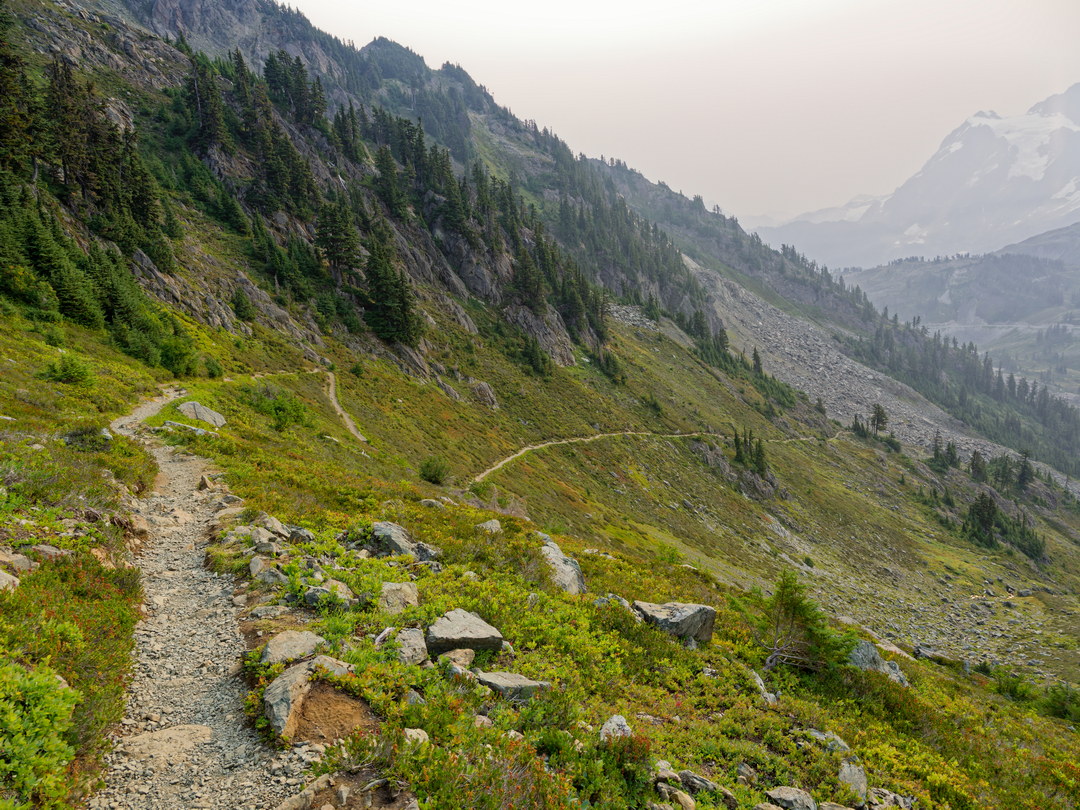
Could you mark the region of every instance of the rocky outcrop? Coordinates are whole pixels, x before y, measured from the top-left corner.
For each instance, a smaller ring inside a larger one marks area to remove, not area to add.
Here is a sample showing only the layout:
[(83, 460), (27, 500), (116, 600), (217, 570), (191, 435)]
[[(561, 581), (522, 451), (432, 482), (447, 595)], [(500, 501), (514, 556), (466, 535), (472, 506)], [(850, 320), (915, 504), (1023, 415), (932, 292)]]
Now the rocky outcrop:
[(515, 305), (505, 308), (504, 314), (508, 322), (518, 327), (528, 335), (536, 340), (542, 350), (549, 356), (556, 365), (565, 366), (575, 365), (572, 341), (559, 313), (550, 307), (541, 315), (524, 306)]
[(608, 719), (602, 726), (600, 730), (600, 739), (605, 742), (616, 737), (628, 737), (632, 735), (632, 730), (624, 716), (617, 714)]
[(707, 605), (680, 603), (655, 604), (636, 600), (633, 604), (634, 611), (645, 621), (672, 635), (683, 638), (692, 638), (701, 642), (709, 642), (712, 637), (716, 613), (715, 609)]
[(408, 665), (421, 663), (428, 659), (428, 650), (426, 644), (424, 631), (418, 628), (406, 628), (398, 632), (396, 639), (398, 645), (397, 658), (402, 664)]

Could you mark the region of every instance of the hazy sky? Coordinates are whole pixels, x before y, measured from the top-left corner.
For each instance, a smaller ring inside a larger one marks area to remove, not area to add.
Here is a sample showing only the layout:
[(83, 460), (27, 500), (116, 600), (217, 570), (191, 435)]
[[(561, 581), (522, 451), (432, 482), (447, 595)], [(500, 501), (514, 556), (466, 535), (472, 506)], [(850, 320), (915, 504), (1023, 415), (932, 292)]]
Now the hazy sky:
[(858, 193), (886, 194), (919, 169), (950, 131), (980, 108), (1013, 115), (1080, 80), (1080, 0), (695, 0), (639, 1), (401, 0), (377, 3), (342, 0), (288, 0), (322, 28), (362, 46), (379, 34), (414, 49), (434, 68), (447, 61), (458, 63), (517, 115), (553, 129), (576, 152), (620, 158), (649, 177), (745, 218), (764, 213), (791, 214), (842, 203)]

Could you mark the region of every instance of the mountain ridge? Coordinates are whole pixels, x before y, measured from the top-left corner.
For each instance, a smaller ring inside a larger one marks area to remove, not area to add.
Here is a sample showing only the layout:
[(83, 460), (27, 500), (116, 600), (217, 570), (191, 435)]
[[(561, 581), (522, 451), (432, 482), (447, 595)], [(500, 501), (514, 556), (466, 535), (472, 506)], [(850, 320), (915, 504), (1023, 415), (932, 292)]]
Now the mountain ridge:
[(985, 253), (1046, 231), (1074, 224), (1080, 214), (1080, 86), (1076, 85), (1033, 105), (1025, 114), (1006, 117), (987, 111), (976, 112), (948, 134), (922, 168), (890, 194), (874, 198), (859, 197), (842, 206), (802, 215), (776, 227), (758, 229), (765, 240), (795, 244), (814, 258), (835, 267), (880, 265), (897, 258), (915, 255), (951, 255), (962, 252)]

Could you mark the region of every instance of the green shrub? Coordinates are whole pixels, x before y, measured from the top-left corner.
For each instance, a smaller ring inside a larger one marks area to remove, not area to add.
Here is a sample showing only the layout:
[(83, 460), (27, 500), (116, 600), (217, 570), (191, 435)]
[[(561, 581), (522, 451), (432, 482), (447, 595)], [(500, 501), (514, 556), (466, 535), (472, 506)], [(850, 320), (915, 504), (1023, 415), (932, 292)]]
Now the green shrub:
[(212, 356), (204, 356), (204, 365), (207, 377), (213, 379), (217, 379), (223, 376), (224, 370), (222, 365), (218, 359)]
[(84, 361), (76, 355), (69, 353), (64, 353), (56, 360), (46, 366), (39, 375), (42, 379), (72, 385), (88, 386), (92, 384), (94, 373), (91, 367)]
[(67, 794), (70, 780), (66, 769), (76, 753), (66, 739), (78, 694), (59, 680), (55, 672), (45, 665), (29, 670), (0, 651), (0, 796), (13, 797), (17, 804), (9, 804), (0, 798), (0, 806), (19, 808), (32, 806), (42, 808), (57, 807)]
[(306, 406), (296, 395), (289, 391), (268, 383), (255, 386), (246, 386), (241, 390), (242, 399), (256, 411), (272, 418), (272, 425), (275, 430), (282, 431), (293, 424), (306, 425), (309, 421)]
[(432, 456), (427, 458), (420, 464), (419, 471), (420, 478), (430, 483), (437, 485), (441, 485), (447, 481), (450, 470), (449, 463), (443, 456)]

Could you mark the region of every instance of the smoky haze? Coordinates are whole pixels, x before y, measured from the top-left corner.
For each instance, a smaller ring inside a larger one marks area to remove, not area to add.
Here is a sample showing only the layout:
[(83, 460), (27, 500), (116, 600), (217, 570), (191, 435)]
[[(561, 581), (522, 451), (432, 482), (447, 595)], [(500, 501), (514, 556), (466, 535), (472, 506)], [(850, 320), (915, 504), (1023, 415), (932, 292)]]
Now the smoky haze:
[(419, 52), (433, 68), (447, 61), (460, 64), (504, 106), (560, 135), (575, 152), (615, 157), (689, 195), (699, 194), (753, 224), (759, 214), (782, 216), (839, 204), (860, 193), (887, 194), (920, 168), (947, 133), (980, 108), (1013, 115), (1080, 80), (1080, 3), (1075, 0), (815, 0), (759, 0), (576, 2), (557, 0), (531, 5), (487, 0), (354, 4), (328, 0), (292, 0), (317, 26), (360, 45), (383, 35)]

